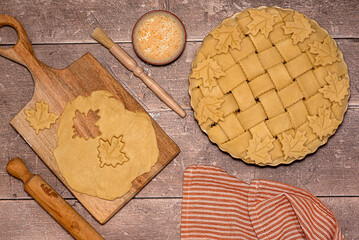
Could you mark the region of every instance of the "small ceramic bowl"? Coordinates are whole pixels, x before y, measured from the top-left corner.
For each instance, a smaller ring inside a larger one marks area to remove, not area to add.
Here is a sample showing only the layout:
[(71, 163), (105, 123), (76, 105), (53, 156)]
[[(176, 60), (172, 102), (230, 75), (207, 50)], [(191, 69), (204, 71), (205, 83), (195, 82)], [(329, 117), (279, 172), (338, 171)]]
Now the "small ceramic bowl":
[(160, 10), (156, 10), (147, 13), (138, 20), (133, 29), (132, 36), (132, 41), (133, 47), (137, 55), (144, 61), (153, 65), (165, 65), (170, 63), (179, 57), (185, 48), (186, 40), (186, 33), (184, 25), (178, 17), (168, 11)]

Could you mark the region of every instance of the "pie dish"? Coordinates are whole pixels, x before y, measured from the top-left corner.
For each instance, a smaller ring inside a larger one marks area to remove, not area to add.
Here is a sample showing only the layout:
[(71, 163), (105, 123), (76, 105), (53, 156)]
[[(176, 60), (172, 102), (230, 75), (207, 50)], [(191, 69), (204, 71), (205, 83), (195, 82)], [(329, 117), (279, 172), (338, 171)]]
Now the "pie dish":
[(194, 59), (189, 80), (189, 92), (194, 115), (200, 127), (219, 148), (232, 156), (257, 165), (269, 165), (288, 164), (316, 151), (318, 147), (326, 143), (329, 137), (333, 135), (342, 121), (348, 105), (349, 93), (349, 82), (348, 69), (341, 52), (326, 30), (320, 27), (317, 22), (294, 10), (275, 7), (261, 7), (254, 9), (248, 9), (224, 20), (221, 24), (214, 28), (204, 40)]

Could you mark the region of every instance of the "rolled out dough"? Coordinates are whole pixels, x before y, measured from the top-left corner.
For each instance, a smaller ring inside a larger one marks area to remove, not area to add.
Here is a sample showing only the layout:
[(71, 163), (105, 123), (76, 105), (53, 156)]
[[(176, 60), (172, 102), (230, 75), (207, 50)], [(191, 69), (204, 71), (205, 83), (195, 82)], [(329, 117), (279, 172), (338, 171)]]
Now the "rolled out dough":
[[(54, 152), (55, 157), (61, 174), (64, 177), (70, 188), (76, 191), (108, 200), (112, 200), (122, 196), (131, 189), (133, 180), (144, 173), (149, 172), (152, 166), (157, 162), (159, 154), (155, 132), (150, 118), (147, 114), (138, 112), (132, 112), (125, 109), (122, 102), (114, 98), (112, 94), (103, 90), (92, 92), (89, 97), (80, 96), (66, 105), (59, 121), (58, 134), (58, 144)], [(86, 140), (78, 136), (73, 137), (74, 133), (73, 125), (76, 115), (76, 110), (86, 115), (90, 110), (94, 111), (98, 111), (99, 120), (95, 123), (101, 133), (99, 136)]]

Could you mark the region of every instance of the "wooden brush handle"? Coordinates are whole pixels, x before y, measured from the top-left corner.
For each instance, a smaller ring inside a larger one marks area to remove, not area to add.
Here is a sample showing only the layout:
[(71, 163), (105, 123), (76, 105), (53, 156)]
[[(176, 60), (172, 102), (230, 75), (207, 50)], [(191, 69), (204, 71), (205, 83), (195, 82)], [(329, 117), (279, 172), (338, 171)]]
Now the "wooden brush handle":
[(10, 160), (6, 168), (8, 173), (24, 182), (24, 189), (66, 230), (76, 239), (83, 240), (92, 240), (105, 239), (100, 234), (67, 203), (61, 196), (38, 175), (34, 175), (29, 172), (24, 162), (19, 158), (15, 158)]
[(6, 15), (0, 15), (0, 27), (5, 26), (9, 26), (15, 29), (17, 33), (18, 37), (17, 43), (9, 49), (5, 49), (0, 47), (0, 56), (7, 58), (27, 67), (30, 71), (34, 68), (34, 64), (38, 64), (39, 63), (34, 54), (32, 46), (26, 32), (21, 24), (14, 18), (10, 16)]
[(186, 113), (174, 99), (158, 84), (144, 72), (142, 68), (137, 65), (136, 61), (119, 46), (115, 43), (109, 50), (126, 68), (134, 73), (134, 75), (141, 79), (162, 101), (172, 109), (179, 115), (182, 117), (186, 117)]

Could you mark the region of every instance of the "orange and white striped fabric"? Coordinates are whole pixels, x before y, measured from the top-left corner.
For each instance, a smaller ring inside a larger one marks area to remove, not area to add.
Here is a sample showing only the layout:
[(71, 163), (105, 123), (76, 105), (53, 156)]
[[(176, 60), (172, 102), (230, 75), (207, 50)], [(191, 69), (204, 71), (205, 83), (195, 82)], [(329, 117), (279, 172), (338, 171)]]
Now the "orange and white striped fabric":
[(265, 180), (253, 180), (249, 185), (226, 173), (223, 169), (212, 166), (191, 166), (186, 169), (184, 176), (181, 228), (181, 239), (216, 239), (275, 240), (279, 239), (288, 240), (308, 239), (323, 240), (344, 240), (335, 216), (318, 198), (306, 191), (286, 184)]

